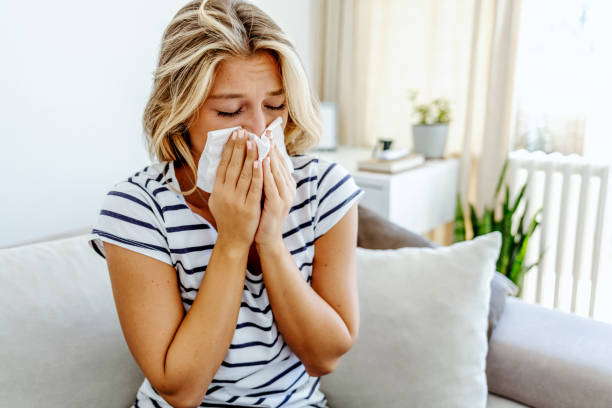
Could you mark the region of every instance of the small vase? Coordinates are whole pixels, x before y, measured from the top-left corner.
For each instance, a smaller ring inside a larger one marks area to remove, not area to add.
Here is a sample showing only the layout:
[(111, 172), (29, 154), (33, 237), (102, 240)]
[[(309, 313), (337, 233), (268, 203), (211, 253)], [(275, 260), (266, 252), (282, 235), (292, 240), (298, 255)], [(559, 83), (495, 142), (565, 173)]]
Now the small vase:
[(445, 150), (448, 131), (448, 124), (434, 124), (432, 125), (413, 125), (412, 129), (414, 152), (422, 154), (428, 159), (433, 158), (442, 158)]

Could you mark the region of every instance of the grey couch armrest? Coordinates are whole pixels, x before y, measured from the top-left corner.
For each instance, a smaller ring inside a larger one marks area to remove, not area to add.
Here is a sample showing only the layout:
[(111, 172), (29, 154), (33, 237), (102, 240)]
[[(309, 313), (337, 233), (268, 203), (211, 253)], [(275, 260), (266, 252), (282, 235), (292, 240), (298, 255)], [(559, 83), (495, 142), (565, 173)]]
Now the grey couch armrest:
[(536, 408), (603, 407), (612, 407), (612, 325), (575, 315), (537, 305), (531, 304), (516, 298), (507, 298), (505, 311), (492, 334), (489, 344), (486, 369), (489, 391)]

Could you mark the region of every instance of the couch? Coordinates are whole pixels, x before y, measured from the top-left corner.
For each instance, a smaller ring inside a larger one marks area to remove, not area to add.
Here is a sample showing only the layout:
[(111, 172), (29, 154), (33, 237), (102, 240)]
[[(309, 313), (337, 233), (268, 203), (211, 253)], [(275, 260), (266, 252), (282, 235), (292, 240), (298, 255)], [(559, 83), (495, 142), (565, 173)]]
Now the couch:
[[(135, 394), (143, 379), (143, 374), (132, 357), (124, 340), (117, 316), (105, 261), (93, 252), (87, 243), (89, 234), (71, 236), (0, 250), (0, 405), (8, 407), (129, 407), (134, 401)], [(492, 295), (491, 301), (498, 301), (498, 321), (491, 323), (486, 373), (489, 392), (487, 407), (612, 407), (612, 325), (527, 303), (517, 298)], [(436, 246), (432, 242), (392, 224), (368, 210), (360, 207), (358, 245), (364, 247)]]

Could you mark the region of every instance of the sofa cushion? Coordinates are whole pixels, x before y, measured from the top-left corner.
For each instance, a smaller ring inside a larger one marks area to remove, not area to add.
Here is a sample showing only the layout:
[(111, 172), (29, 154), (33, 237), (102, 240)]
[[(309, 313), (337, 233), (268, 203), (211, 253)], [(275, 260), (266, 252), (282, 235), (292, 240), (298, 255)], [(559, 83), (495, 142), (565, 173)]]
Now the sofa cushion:
[(612, 407), (612, 325), (591, 319), (542, 306), (528, 303), (520, 299), (510, 298), (507, 303), (505, 312), (490, 341), (490, 348), (487, 360), (487, 373), (489, 389), (493, 392), (538, 408), (567, 408), (572, 407), (607, 408)]
[[(406, 247), (438, 247), (438, 245), (411, 231), (407, 230), (383, 217), (372, 210), (360, 205), (358, 207), (358, 247), (369, 249), (394, 249)], [(491, 293), (488, 318), (487, 337), (490, 338), (492, 332), (496, 326), (503, 313), (507, 295), (514, 296), (518, 293), (518, 287), (510, 280), (500, 273), (496, 271), (491, 283)]]
[(352, 349), (342, 357), (336, 370), (321, 378), (322, 389), (328, 398), (331, 408), (386, 407), (485, 407), (487, 396), (485, 365), (487, 350), (486, 330), (491, 281), (501, 244), (501, 233), (493, 232), (468, 241), (435, 248), (403, 248), (392, 250), (372, 250), (357, 248), (357, 269), (361, 321), (358, 340)]
[(516, 402), (516, 401), (499, 396), (492, 393), (489, 393), (488, 395), (486, 408), (523, 408), (529, 406)]
[(394, 249), (406, 247), (437, 247), (438, 245), (413, 232), (406, 229), (388, 220), (374, 211), (360, 204), (358, 207), (358, 231), (357, 246), (362, 248), (371, 249)]
[(12, 407), (50, 406), (55, 407), (129, 407), (134, 401), (135, 392), (145, 378), (131, 355), (123, 337), (116, 312), (106, 262), (89, 249), (87, 242), (92, 236), (86, 235), (0, 250), (0, 359), (2, 367), (0, 371), (0, 400), (3, 406)]

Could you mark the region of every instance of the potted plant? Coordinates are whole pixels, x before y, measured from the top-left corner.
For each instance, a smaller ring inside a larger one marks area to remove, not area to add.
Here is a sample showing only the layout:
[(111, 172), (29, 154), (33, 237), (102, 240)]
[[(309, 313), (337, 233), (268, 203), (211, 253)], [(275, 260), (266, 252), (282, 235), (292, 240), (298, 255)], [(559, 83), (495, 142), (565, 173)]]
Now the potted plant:
[[(535, 230), (540, 223), (537, 219), (543, 208), (539, 208), (525, 228), (525, 218), (528, 211), (529, 201), (525, 202), (522, 212), (518, 210), (520, 203), (525, 199), (524, 194), (527, 187), (527, 182), (522, 186), (514, 203), (510, 203), (510, 193), (508, 184), (505, 185), (505, 197), (502, 205), (501, 218), (495, 219), (495, 204), (504, 180), (509, 160), (506, 158), (493, 199), (493, 206), (485, 207), (483, 215), (479, 217), (473, 205), (469, 205), (470, 210), (471, 232), (466, 226), (460, 194), (458, 194), (456, 214), (454, 225), (454, 242), (462, 241), (494, 231), (500, 231), (502, 235), (502, 244), (496, 266), (496, 270), (504, 275), (517, 285), (518, 289), (517, 298), (521, 295), (524, 278), (526, 274), (530, 269), (539, 264), (546, 250), (541, 251), (537, 261), (528, 266), (524, 264), (525, 257), (528, 245)], [(516, 218), (519, 224), (513, 229), (513, 222)]]
[(417, 104), (416, 99), (419, 92), (412, 90), (409, 93), (409, 98), (413, 107), (413, 113), (416, 117), (416, 122), (412, 127), (412, 134), (413, 138), (414, 152), (422, 154), (427, 158), (441, 158), (444, 154), (448, 132), (448, 125), (450, 121), (450, 109), (448, 100), (441, 98), (434, 99), (431, 103)]

